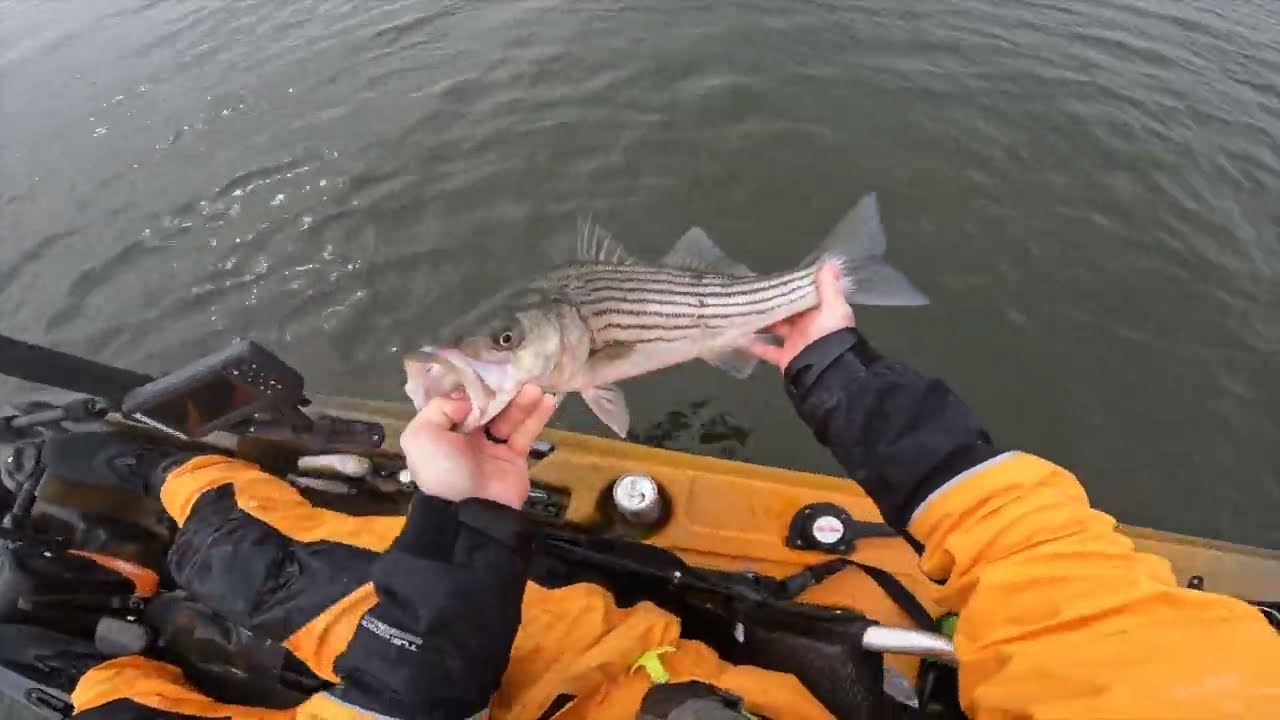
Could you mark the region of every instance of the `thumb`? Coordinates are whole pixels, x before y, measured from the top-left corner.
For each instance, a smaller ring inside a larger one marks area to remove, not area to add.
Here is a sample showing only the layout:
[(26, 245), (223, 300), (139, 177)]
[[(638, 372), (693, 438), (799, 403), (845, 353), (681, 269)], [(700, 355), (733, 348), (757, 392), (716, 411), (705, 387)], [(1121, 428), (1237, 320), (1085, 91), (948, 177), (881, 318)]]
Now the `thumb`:
[(471, 409), (469, 398), (453, 398), (446, 396), (439, 396), (430, 400), (427, 404), (410, 422), (406, 427), (403, 434), (410, 435), (430, 430), (450, 430), (457, 424), (465, 420)]
[(845, 275), (845, 271), (841, 264), (834, 262), (827, 262), (818, 271), (816, 281), (821, 307), (836, 307), (847, 303), (845, 296), (845, 290), (848, 280)]

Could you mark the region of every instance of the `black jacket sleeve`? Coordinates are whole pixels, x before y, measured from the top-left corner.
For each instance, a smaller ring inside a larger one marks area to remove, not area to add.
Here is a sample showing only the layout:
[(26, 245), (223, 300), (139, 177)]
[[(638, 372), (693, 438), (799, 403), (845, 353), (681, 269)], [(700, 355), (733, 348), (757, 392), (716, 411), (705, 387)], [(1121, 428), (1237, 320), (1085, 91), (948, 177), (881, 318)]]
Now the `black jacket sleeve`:
[(469, 499), (454, 503), (420, 494), (413, 499), (404, 530), (373, 568), (373, 585), (379, 601), (362, 618), (351, 642), (334, 664), (342, 683), (328, 693), (337, 701), (392, 718), (433, 720), (471, 717), (486, 707), (504, 674), (519, 622), (527, 574), (530, 534), (522, 513), (489, 500)]
[(905, 366), (882, 357), (855, 328), (846, 328), (821, 337), (799, 353), (784, 371), (787, 392), (803, 420), (877, 505), (888, 524), (902, 533), (916, 508), (933, 492), (957, 475), (997, 455), (990, 438), (967, 405), (941, 380), (926, 378)]

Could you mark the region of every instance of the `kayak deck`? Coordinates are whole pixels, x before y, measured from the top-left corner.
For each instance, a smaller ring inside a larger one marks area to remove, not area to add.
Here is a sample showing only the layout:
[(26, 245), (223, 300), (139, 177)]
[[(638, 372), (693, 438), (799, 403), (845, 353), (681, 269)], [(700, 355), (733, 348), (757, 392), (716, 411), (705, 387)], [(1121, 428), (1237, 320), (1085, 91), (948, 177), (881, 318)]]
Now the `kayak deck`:
[[(568, 493), (565, 520), (583, 525), (618, 528), (610, 522), (610, 492), (613, 481), (626, 474), (643, 474), (655, 479), (669, 500), (671, 519), (644, 541), (672, 550), (693, 565), (729, 570), (750, 570), (777, 577), (788, 575), (832, 557), (819, 551), (794, 549), (785, 542), (793, 518), (804, 505), (828, 501), (845, 509), (856, 521), (881, 522), (881, 515), (859, 486), (847, 479), (672, 451), (572, 432), (547, 429), (542, 438), (554, 444), (556, 451), (533, 467), (532, 480)], [(1170, 562), (1179, 582), (1186, 585), (1194, 575), (1203, 578), (1204, 589), (1255, 601), (1280, 600), (1280, 551), (1265, 549), (1121, 524), (1118, 529), (1132, 539), (1139, 551), (1161, 556)], [(869, 537), (857, 540), (850, 558), (893, 572), (923, 599), (931, 600), (936, 587), (919, 573), (917, 553), (898, 537)], [(314, 410), (383, 423), (387, 430), (386, 449), (399, 452), (399, 434), (414, 412), (411, 404), (338, 397), (316, 397)]]

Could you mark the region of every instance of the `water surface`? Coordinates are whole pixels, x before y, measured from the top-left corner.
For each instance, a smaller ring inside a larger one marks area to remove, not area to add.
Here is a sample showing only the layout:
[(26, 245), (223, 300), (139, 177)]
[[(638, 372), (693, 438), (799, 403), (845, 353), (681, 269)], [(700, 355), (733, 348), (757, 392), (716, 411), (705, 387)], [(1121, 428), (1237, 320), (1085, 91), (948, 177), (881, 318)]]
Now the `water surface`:
[[(401, 399), (400, 353), (475, 300), (546, 262), (588, 211), (641, 256), (658, 258), (689, 225), (701, 225), (734, 256), (763, 271), (800, 259), (863, 192), (879, 192), (893, 260), (935, 299), (929, 309), (864, 309), (859, 320), (881, 348), (951, 382), (973, 405), (1001, 444), (1041, 453), (1078, 471), (1097, 504), (1127, 522), (1280, 548), (1280, 236), (1280, 6), (1266, 0), (828, 2), (265, 2), (0, 0), (0, 331), (155, 372), (244, 336), (266, 343), (306, 372), (313, 391)], [(739, 381), (695, 364), (625, 384), (638, 428), (667, 421), (669, 410), (694, 414), (680, 445), (772, 464), (828, 471), (836, 468), (793, 415), (774, 372)], [(575, 399), (556, 418), (560, 426), (607, 433)]]

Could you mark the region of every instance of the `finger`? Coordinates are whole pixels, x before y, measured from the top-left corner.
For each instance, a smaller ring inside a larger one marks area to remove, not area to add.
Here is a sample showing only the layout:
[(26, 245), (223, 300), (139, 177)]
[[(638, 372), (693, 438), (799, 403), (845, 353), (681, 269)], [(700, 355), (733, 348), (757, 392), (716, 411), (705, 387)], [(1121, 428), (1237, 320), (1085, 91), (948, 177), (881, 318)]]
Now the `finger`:
[(756, 357), (768, 363), (781, 368), (785, 362), (783, 348), (772, 345), (756, 340), (745, 348)]
[(784, 341), (789, 337), (795, 326), (795, 316), (782, 320), (764, 329), (767, 331), (779, 337), (780, 340)]
[(820, 269), (817, 281), (820, 299), (819, 313), (823, 323), (835, 323), (841, 326), (856, 326), (856, 319), (851, 305), (846, 297), (846, 291), (849, 286), (849, 281), (840, 265), (833, 263), (829, 263)]
[(467, 417), (470, 411), (470, 402), (465, 397), (461, 399), (441, 396), (431, 399), (427, 404), (406, 426), (401, 437), (410, 437), (433, 430), (449, 430)]
[(542, 396), (542, 391), (535, 385), (525, 385), (520, 389), (512, 400), (488, 425), (490, 433), (495, 437), (502, 439), (509, 439), (512, 434), (537, 408)]
[(555, 396), (547, 394), (542, 396), (532, 412), (528, 415), (520, 426), (513, 430), (506, 445), (521, 456), (527, 455), (533, 443), (554, 414), (560, 403)]
[(821, 307), (837, 306), (847, 303), (844, 296), (844, 270), (838, 263), (826, 263), (818, 271), (816, 280)]

